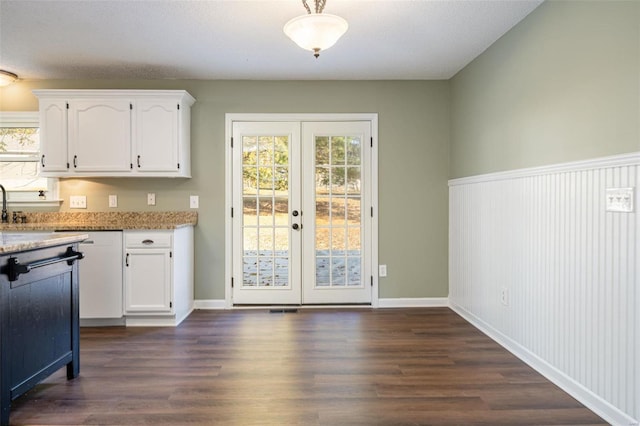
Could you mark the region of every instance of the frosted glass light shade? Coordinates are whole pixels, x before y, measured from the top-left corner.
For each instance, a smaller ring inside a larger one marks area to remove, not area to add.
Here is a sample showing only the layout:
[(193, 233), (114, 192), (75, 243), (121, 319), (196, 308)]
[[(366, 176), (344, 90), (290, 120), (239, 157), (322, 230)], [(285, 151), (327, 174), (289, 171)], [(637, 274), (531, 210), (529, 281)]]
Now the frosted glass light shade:
[(17, 75), (13, 73), (4, 70), (0, 70), (0, 87), (6, 86), (11, 84), (15, 81), (17, 80)]
[(292, 19), (286, 23), (283, 29), (285, 34), (295, 42), (299, 46), (304, 49), (313, 51), (316, 57), (318, 56), (320, 51), (328, 49), (335, 44), (338, 40), (348, 29), (348, 24), (346, 20), (338, 16), (327, 14), (317, 14), (313, 13), (297, 17)]

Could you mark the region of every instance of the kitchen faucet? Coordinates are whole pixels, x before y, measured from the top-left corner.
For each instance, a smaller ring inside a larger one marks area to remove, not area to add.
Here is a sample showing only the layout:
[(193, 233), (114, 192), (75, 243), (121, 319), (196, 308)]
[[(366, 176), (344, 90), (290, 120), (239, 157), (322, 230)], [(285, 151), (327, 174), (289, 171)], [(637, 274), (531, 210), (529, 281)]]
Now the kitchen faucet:
[(4, 223), (8, 223), (7, 200), (6, 202), (6, 191), (4, 187), (0, 183), (0, 188), (2, 192), (2, 203), (1, 222)]

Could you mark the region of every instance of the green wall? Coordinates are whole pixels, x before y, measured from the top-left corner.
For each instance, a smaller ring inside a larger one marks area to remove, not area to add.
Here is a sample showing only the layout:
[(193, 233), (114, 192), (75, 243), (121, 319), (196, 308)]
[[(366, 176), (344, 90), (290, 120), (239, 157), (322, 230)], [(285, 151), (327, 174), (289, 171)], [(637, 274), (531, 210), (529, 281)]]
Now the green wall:
[[(196, 230), (196, 298), (221, 300), (224, 296), (224, 113), (379, 113), (379, 263), (388, 265), (389, 277), (380, 279), (380, 298), (443, 297), (448, 296), (447, 257), (448, 201), (447, 179), (471, 175), (639, 151), (640, 143), (640, 1), (546, 1), (449, 81), (132, 81), (51, 81), (21, 82), (0, 90), (0, 111), (37, 110), (37, 101), (30, 91), (36, 88), (186, 89), (197, 99), (192, 112), (192, 179), (131, 179), (61, 180), (61, 195), (65, 199), (74, 194), (87, 194), (89, 210), (107, 212), (107, 194), (117, 194), (121, 211), (188, 210), (188, 195), (200, 195), (199, 224)], [(146, 192), (156, 192), (157, 206), (146, 206)]]
[(454, 178), (492, 172), (607, 156), (640, 150), (640, 1), (546, 1), (451, 80), (451, 127), (450, 176)]
[[(196, 299), (224, 299), (225, 171), (224, 124), (225, 113), (357, 113), (379, 113), (379, 262), (388, 265), (388, 278), (381, 278), (379, 297), (384, 298), (413, 297), (446, 297), (448, 293), (447, 257), (449, 121), (449, 84), (445, 81), (324, 81), (317, 82), (251, 81), (49, 81), (21, 82), (0, 90), (0, 109), (6, 111), (37, 110), (37, 100), (30, 91), (37, 88), (186, 89), (197, 99), (192, 111), (192, 179), (61, 179), (61, 198), (68, 200), (69, 195), (87, 195), (88, 211), (146, 211), (189, 210), (188, 195), (200, 195), (199, 222), (195, 230), (196, 278)], [(108, 194), (118, 194), (118, 209), (108, 209)], [(146, 192), (156, 192), (156, 207), (146, 206)], [(68, 203), (64, 203), (60, 210), (68, 210)]]

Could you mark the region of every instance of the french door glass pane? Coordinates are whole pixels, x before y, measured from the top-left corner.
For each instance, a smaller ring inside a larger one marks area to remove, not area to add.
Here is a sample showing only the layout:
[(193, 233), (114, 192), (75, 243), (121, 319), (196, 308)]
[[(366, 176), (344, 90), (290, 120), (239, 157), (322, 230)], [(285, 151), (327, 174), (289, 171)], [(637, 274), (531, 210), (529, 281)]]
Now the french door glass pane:
[(327, 287), (362, 286), (361, 262), (361, 180), (361, 141), (359, 137), (337, 136), (315, 136), (315, 219), (316, 287)]
[(287, 136), (269, 135), (265, 136), (244, 136), (242, 141), (243, 161), (243, 287), (284, 287), (289, 285), (289, 227), (288, 223), (289, 197), (289, 140)]

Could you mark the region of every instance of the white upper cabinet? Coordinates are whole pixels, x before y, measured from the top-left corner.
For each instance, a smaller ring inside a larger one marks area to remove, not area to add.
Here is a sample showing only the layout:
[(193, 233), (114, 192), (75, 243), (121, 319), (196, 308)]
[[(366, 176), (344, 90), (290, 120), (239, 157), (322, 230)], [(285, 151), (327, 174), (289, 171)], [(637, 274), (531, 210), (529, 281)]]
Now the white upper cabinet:
[(70, 102), (68, 143), (69, 150), (72, 155), (71, 162), (72, 172), (102, 172), (106, 173), (119, 172), (131, 172), (131, 115), (132, 103), (128, 100), (106, 100), (83, 100)]
[(178, 173), (181, 166), (180, 162), (183, 156), (180, 152), (180, 109), (180, 105), (174, 101), (150, 100), (139, 100), (136, 104), (136, 116), (134, 134), (134, 139), (136, 155), (134, 167), (140, 173), (153, 172), (167, 172)]
[(190, 162), (190, 109), (195, 100), (188, 92), (180, 90), (34, 90), (40, 102), (42, 160), (41, 175), (54, 177), (191, 177)]
[[(40, 101), (40, 129), (41, 135), (46, 134), (48, 139), (54, 141), (67, 141), (67, 101), (56, 99), (44, 99)], [(67, 172), (69, 166), (67, 144), (56, 143), (47, 145), (41, 143), (41, 173), (48, 172)]]

